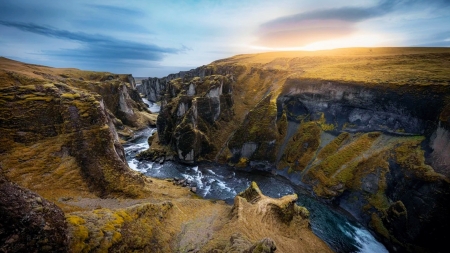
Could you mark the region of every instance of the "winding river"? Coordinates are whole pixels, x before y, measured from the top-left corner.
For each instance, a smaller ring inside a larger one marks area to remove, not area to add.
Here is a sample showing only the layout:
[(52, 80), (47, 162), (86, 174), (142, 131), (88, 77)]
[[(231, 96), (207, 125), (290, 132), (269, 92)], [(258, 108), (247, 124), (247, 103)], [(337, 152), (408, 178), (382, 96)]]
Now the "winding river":
[[(139, 161), (134, 158), (136, 154), (148, 148), (147, 138), (157, 129), (149, 128), (136, 133), (135, 138), (124, 145), (126, 156), (129, 166), (133, 169), (151, 177), (166, 179), (175, 177), (187, 179), (197, 185), (197, 195), (207, 199), (222, 199), (231, 205), (236, 194), (246, 189), (252, 181), (256, 182), (265, 195), (276, 198), (289, 194), (296, 193), (298, 197), (297, 204), (306, 207), (310, 212), (310, 221), (313, 232), (330, 246), (335, 252), (357, 252), (366, 253), (373, 252), (379, 253), (388, 252), (386, 248), (374, 238), (372, 234), (360, 224), (342, 211), (331, 206), (323, 203), (316, 199), (308, 192), (298, 186), (293, 184), (283, 177), (263, 172), (252, 172), (238, 171), (229, 166), (212, 163), (200, 163), (193, 167), (172, 162), (166, 162), (162, 164), (145, 161)], [(150, 110), (156, 112), (159, 107), (144, 100), (150, 106)]]

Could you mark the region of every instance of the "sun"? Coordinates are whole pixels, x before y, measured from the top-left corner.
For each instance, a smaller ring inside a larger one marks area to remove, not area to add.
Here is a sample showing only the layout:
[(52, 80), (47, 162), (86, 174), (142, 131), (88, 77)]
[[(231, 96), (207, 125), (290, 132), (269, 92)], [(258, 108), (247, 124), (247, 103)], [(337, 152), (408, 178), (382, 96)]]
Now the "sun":
[(315, 42), (304, 46), (296, 47), (271, 47), (251, 46), (251, 48), (255, 50), (268, 51), (313, 51), (334, 49), (339, 48), (362, 47), (377, 47), (382, 46), (386, 40), (383, 36), (375, 34), (360, 33), (350, 36), (328, 40)]

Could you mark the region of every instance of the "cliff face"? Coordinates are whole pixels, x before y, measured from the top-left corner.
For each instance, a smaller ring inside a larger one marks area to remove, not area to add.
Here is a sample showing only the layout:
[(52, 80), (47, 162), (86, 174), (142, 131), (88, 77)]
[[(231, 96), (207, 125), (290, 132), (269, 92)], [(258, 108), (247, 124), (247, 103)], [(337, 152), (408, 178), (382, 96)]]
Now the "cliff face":
[(0, 95), (0, 128), (2, 133), (0, 137), (2, 144), (0, 150), (1, 168), (6, 178), (24, 187), (37, 192), (46, 198), (64, 205), (59, 199), (62, 195), (68, 198), (82, 195), (89, 196), (107, 196), (111, 194), (119, 196), (140, 196), (146, 181), (140, 176), (130, 171), (126, 163), (124, 151), (116, 129), (126, 133), (132, 127), (144, 127), (155, 122), (146, 110), (132, 83), (128, 83), (130, 76), (121, 76), (108, 73), (87, 72), (71, 69), (54, 69), (41, 66), (30, 65), (2, 59)]
[[(233, 89), (232, 85), (233, 77), (225, 73), (228, 71), (221, 71), (221, 74), (205, 76), (204, 73), (213, 73), (212, 69), (205, 69), (201, 68), (194, 71), (188, 72), (200, 75), (195, 77), (187, 74), (178, 74), (184, 77), (174, 79), (170, 76), (162, 79), (153, 79), (143, 80), (143, 84), (138, 88), (141, 92), (145, 92), (151, 101), (160, 100), (162, 107), (156, 124), (158, 129), (158, 136), (160, 144), (171, 148), (165, 153), (168, 158), (174, 156), (180, 160), (187, 163), (191, 163), (202, 157), (208, 156), (221, 146), (215, 146), (211, 140), (219, 128), (219, 122), (229, 122), (234, 113), (232, 109), (233, 105), (232, 93)], [(143, 157), (156, 158), (161, 151), (157, 150), (140, 156)]]
[[(138, 89), (154, 101), (161, 101), (162, 109), (158, 121), (159, 138), (154, 138), (148, 153), (154, 159), (162, 154), (169, 156), (173, 153), (180, 161), (189, 162), (204, 159), (233, 163), (240, 167), (265, 170), (277, 167), (276, 172), (297, 183), (311, 188), (317, 196), (330, 200), (344, 208), (384, 238), (388, 245), (410, 251), (425, 250), (438, 251), (449, 238), (445, 228), (450, 224), (448, 217), (449, 183), (449, 79), (450, 51), (446, 49), (423, 49), (380, 48), (376, 49), (350, 49), (318, 52), (274, 53), (255, 55), (243, 55), (215, 62), (207, 66), (161, 79), (147, 79)], [(213, 102), (207, 92), (197, 92), (199, 82), (208, 84), (206, 91), (216, 88), (208, 80), (221, 80), (219, 99), (231, 103)], [(208, 101), (203, 115), (199, 116), (198, 101)]]

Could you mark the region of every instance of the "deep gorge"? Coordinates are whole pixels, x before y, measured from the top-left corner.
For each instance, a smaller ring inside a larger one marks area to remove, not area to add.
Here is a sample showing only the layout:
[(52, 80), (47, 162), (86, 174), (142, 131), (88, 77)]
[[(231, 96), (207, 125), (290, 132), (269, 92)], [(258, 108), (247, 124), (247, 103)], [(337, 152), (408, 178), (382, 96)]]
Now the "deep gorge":
[[(360, 48), (313, 52), (284, 52), (236, 56), (162, 78), (145, 78), (139, 86), (131, 75), (52, 68), (0, 58), (0, 169), (0, 213), (4, 218), (0, 226), (0, 249), (6, 251), (111, 252), (135, 251), (148, 252), (199, 251), (240, 252), (261, 247), (282, 252), (379, 251), (383, 249), (374, 237), (391, 252), (442, 252), (448, 239), (450, 187), (449, 149), (450, 145), (449, 49), (405, 48), (388, 48), (368, 49)], [(327, 239), (328, 228), (317, 225), (318, 218), (339, 226), (329, 235), (343, 233), (347, 239)], [(172, 177), (182, 177), (190, 180), (190, 187), (180, 187)], [(162, 108), (146, 106), (141, 95)], [(349, 240), (351, 244), (340, 244), (339, 240)], [(338, 213), (327, 221), (328, 213)]]
[(149, 150), (142, 153), (141, 158), (158, 160), (167, 158), (190, 164), (204, 159), (227, 163), (248, 171), (262, 170), (282, 175), (294, 183), (312, 190), (315, 195), (344, 209), (380, 236), (391, 249), (398, 248), (415, 251), (430, 243), (437, 245), (448, 236), (445, 229), (450, 220), (436, 213), (446, 213), (449, 196), (448, 166), (442, 162), (448, 157), (448, 118), (442, 116), (448, 113), (448, 89), (438, 85), (394, 85), (387, 83), (375, 84), (297, 76), (291, 68), (272, 68), (273, 64), (289, 61), (280, 57), (261, 64), (256, 57), (242, 64), (238, 61), (219, 61), (211, 65), (161, 78), (148, 78), (138, 89), (154, 102), (160, 102), (162, 106), (157, 122), (158, 136), (154, 138)]

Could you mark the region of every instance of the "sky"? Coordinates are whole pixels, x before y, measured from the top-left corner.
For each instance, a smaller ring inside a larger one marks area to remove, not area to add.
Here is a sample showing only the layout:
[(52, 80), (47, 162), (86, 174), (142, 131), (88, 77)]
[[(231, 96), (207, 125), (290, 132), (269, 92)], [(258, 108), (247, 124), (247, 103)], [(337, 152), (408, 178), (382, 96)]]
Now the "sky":
[(117, 73), (130, 73), (137, 77), (160, 77), (183, 70), (187, 70), (238, 54), (284, 50), (319, 50), (348, 47), (421, 46), (450, 47), (450, 0), (278, 0), (274, 1), (258, 0), (191, 0), (183, 1), (167, 0), (161, 1), (127, 0), (67, 0), (63, 1), (45, 0), (0, 0), (0, 56), (29, 63), (58, 67), (73, 67), (85, 70), (106, 71)]

